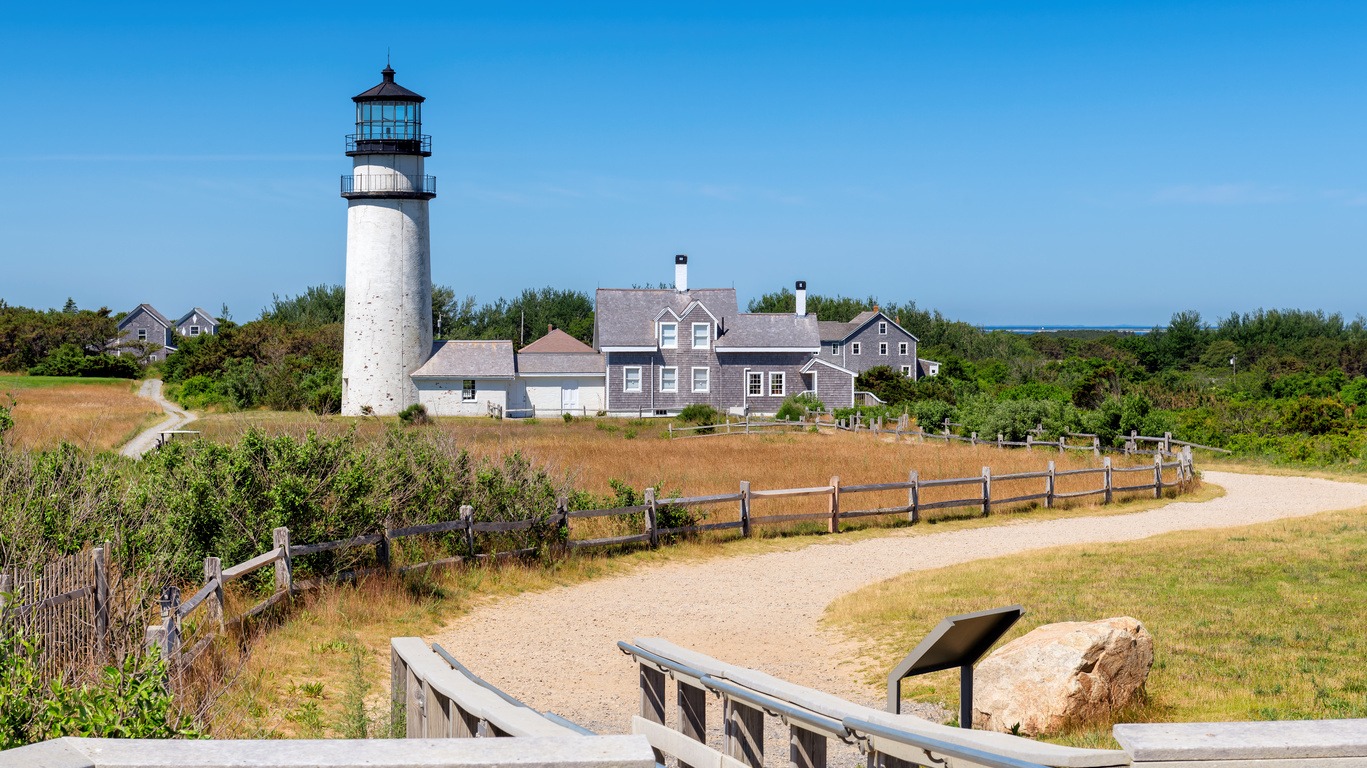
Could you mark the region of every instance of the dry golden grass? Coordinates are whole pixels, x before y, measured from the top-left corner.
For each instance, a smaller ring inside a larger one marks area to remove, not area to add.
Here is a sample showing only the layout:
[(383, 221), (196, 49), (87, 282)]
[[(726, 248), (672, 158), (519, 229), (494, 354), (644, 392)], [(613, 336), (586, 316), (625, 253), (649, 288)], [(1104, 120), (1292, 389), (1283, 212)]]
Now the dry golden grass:
[[(1367, 717), (1367, 675), (1361, 662), (1367, 643), (1367, 624), (1363, 623), (1362, 569), (1367, 565), (1367, 508), (1233, 529), (1174, 533), (1134, 542), (1072, 546), (906, 575), (849, 594), (830, 606), (824, 619), (864, 645), (864, 676), (876, 685), (890, 667), (944, 616), (1014, 603), (1025, 604), (1028, 613), (1006, 637), (1011, 640), (1044, 623), (1128, 615), (1142, 620), (1156, 638), (1156, 661), (1148, 681), (1146, 702), (1124, 713), (1121, 721), (1203, 721)], [(905, 682), (904, 694), (917, 700), (956, 702), (958, 679), (948, 672)], [(1109, 723), (1079, 726), (1050, 740), (1082, 746), (1112, 746)]]
[(157, 421), (161, 414), (159, 407), (135, 394), (139, 382), (119, 379), (94, 381), (77, 379), (54, 380), (50, 378), (0, 375), (0, 397), (10, 391), (17, 402), (13, 412), (16, 427), (5, 437), (12, 445), (32, 450), (51, 448), (64, 441), (95, 451), (113, 449)]

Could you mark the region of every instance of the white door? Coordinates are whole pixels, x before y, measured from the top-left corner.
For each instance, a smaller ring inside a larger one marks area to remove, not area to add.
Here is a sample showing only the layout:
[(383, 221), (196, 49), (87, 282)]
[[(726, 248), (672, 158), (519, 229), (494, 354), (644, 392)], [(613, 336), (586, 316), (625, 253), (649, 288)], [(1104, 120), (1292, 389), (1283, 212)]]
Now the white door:
[(562, 383), (562, 410), (566, 411), (577, 410), (579, 407), (579, 399), (578, 382), (570, 381)]

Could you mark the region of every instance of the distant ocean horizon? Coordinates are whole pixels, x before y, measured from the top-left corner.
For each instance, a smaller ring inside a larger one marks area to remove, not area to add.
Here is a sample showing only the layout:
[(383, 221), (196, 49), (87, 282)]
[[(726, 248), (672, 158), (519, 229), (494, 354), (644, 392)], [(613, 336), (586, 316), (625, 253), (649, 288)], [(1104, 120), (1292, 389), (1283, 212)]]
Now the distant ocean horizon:
[(981, 327), (986, 331), (1004, 331), (1021, 334), (1049, 333), (1087, 331), (1145, 334), (1151, 331), (1154, 326), (1128, 325), (1123, 324), (1103, 325), (1045, 325), (1016, 324), (1012, 325), (986, 325)]

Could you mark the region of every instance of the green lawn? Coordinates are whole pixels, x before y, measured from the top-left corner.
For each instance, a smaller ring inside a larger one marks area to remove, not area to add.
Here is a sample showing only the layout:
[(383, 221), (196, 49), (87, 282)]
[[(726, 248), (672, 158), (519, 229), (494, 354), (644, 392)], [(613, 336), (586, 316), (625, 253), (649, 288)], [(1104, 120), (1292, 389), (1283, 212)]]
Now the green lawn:
[[(864, 646), (862, 675), (881, 688), (886, 671), (944, 616), (1018, 603), (1028, 611), (1007, 640), (1047, 623), (1128, 615), (1141, 620), (1155, 636), (1155, 664), (1148, 680), (1148, 701), (1123, 716), (1122, 721), (1214, 721), (1367, 717), (1367, 508), (1235, 529), (1174, 533), (1136, 542), (1065, 547), (902, 576), (846, 596), (831, 606), (825, 620)], [(957, 678), (947, 672), (903, 683), (905, 696), (957, 706)], [(1084, 746), (1110, 746), (1110, 722), (1056, 735), (1049, 740)]]
[(76, 384), (98, 384), (131, 386), (136, 381), (130, 379), (106, 377), (88, 377), (31, 376), (22, 374), (6, 374), (0, 373), (0, 392), (30, 389), (48, 388)]

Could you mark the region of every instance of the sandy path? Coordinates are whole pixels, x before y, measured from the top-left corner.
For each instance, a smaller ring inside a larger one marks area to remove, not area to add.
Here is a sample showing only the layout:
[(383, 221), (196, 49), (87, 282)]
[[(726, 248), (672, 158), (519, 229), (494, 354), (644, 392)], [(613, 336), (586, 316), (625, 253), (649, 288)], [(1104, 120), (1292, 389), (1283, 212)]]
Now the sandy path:
[(635, 667), (614, 645), (637, 636), (660, 636), (717, 657), (876, 707), (884, 694), (852, 680), (852, 667), (841, 667), (836, 650), (849, 648), (840, 638), (817, 626), (825, 607), (839, 596), (898, 574), (1059, 545), (1139, 539), (1171, 531), (1237, 526), (1367, 505), (1367, 485), (1317, 479), (1206, 472), (1205, 480), (1226, 488), (1226, 496), (1201, 503), (1178, 502), (1134, 514), (1010, 523), (994, 527), (920, 535), (924, 528), (851, 543), (832, 537), (798, 550), (642, 567), (627, 574), (500, 600), (474, 610), (428, 639), (439, 642), (478, 674), (536, 708), (556, 712), (601, 733), (624, 733), (639, 702)]
[(150, 379), (143, 382), (137, 394), (156, 403), (167, 415), (166, 419), (141, 433), (125, 444), (120, 451), (121, 455), (132, 458), (139, 458), (155, 447), (158, 434), (163, 431), (179, 429), (197, 419), (195, 415), (182, 409), (162, 396), (162, 381), (158, 379)]

